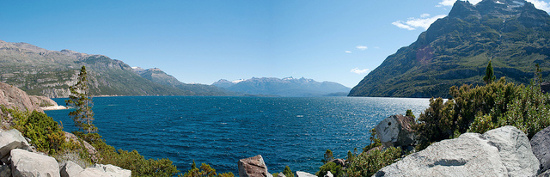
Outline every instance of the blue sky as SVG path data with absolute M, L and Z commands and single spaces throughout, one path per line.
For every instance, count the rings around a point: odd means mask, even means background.
M 234 80 L 255 77 L 304 77 L 322 81 L 332 81 L 341 83 L 352 88 L 365 76 L 383 62 L 386 57 L 394 53 L 400 48 L 410 44 L 436 19 L 447 15 L 455 0 L 386 0 L 382 1 L 370 0 L 244 0 L 217 0 L 105 1 L 101 0 L 87 1 L 62 0 L 48 1 L 11 1 L 3 0 L 0 9 L 0 40 L 11 42 L 25 42 L 50 50 L 68 49 L 89 54 L 100 54 L 123 61 L 131 66 L 138 66 L 144 68 L 159 68 L 183 82 L 210 84 L 220 79 Z M 548 1 L 536 0 L 529 0 L 539 8 L 549 11 Z M 480 0 L 469 1 L 475 3 Z

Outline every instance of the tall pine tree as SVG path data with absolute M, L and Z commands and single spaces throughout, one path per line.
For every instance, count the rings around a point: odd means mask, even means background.
M 94 119 L 94 114 L 92 110 L 93 103 L 90 96 L 87 77 L 86 67 L 83 65 L 78 76 L 78 80 L 76 84 L 69 87 L 71 94 L 70 92 L 69 100 L 65 100 L 67 106 L 71 106 L 76 109 L 68 114 L 74 120 L 75 126 L 79 128 L 79 130 L 89 134 L 90 133 L 97 132 L 97 127 L 92 123 Z
M 486 74 L 484 78 L 483 79 L 487 85 L 488 84 L 489 84 L 493 82 L 496 78 L 496 75 L 495 77 L 494 73 L 491 61 L 490 60 L 486 68 Z

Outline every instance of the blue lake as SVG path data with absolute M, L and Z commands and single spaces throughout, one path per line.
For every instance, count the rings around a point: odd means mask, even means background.
M 118 149 L 136 150 L 147 158 L 169 158 L 183 173 L 189 169 L 193 159 L 197 164 L 208 163 L 219 172 L 232 172 L 237 175 L 237 163 L 240 159 L 262 154 L 270 173 L 281 172 L 287 164 L 294 171 L 298 170 L 315 173 L 322 164 L 321 160 L 325 151 L 330 148 L 338 158 L 345 158 L 348 150 L 352 151 L 355 147 L 360 152 L 369 142 L 370 130 L 383 119 L 393 114 L 403 114 L 410 108 L 417 116 L 429 106 L 429 99 L 391 98 L 321 97 L 306 98 L 240 97 L 194 97 L 172 96 L 130 96 L 126 97 L 93 97 L 95 117 L 94 123 L 107 143 Z M 45 112 L 57 121 L 62 121 L 65 131 L 75 131 L 72 120 L 67 116 L 70 110 L 55 110 Z M 64 106 L 64 99 L 53 99 Z

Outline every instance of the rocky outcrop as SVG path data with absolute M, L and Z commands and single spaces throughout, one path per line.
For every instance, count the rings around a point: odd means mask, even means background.
M 497 129 L 491 130 L 483 134 L 473 133 L 466 133 L 455 139 L 444 140 L 433 144 L 421 151 L 407 156 L 400 161 L 383 168 L 374 175 L 377 176 L 532 176 L 536 175 L 539 168 L 539 162 L 531 150 L 531 146 L 527 137 L 523 132 L 512 126 L 506 126 Z
M 300 171 L 296 171 L 296 177 L 317 177 L 317 176 L 306 172 Z
M 65 133 L 65 141 L 75 143 L 79 145 L 83 145 L 83 146 L 91 156 L 91 158 L 93 161 L 97 161 L 98 159 L 97 155 L 98 153 L 97 151 L 92 145 L 85 141 L 81 140 L 75 135 L 71 133 L 67 132 L 63 132 Z
M 95 166 L 84 169 L 77 164 L 71 161 L 68 161 L 63 167 L 60 172 L 61 176 L 62 177 L 129 177 L 131 176 L 131 172 L 130 170 L 126 170 L 116 166 L 111 165 L 107 165 L 97 164 Z
M 384 147 L 397 146 L 409 146 L 415 142 L 415 136 L 411 126 L 414 122 L 414 119 L 415 118 L 401 115 L 393 115 L 381 121 L 375 128 L 376 134 L 381 141 Z
M 261 155 L 256 156 L 244 159 L 240 159 L 238 163 L 238 167 L 239 175 L 241 177 L 272 177 L 272 176 L 268 171 L 267 167 Z
M 38 106 L 41 107 L 57 106 L 58 104 L 56 102 L 49 98 L 44 96 L 39 96 L 29 95 L 29 97 L 31 101 L 33 104 Z
M 4 105 L 6 108 L 32 111 L 37 110 L 35 111 L 43 112 L 39 105 L 35 104 L 31 99 L 27 93 L 20 89 L 16 87 L 0 82 L 0 105 Z
M 20 149 L 13 149 L 11 152 L 11 157 L 12 173 L 13 177 L 24 177 L 39 176 L 60 177 L 59 169 L 57 161 L 52 157 L 35 153 Z
M 543 172 L 548 171 L 549 168 L 550 170 L 550 127 L 548 127 L 544 129 L 535 134 L 530 141 L 530 144 L 532 148 L 533 153 L 539 161 L 540 163 L 540 170 L 538 171 Z

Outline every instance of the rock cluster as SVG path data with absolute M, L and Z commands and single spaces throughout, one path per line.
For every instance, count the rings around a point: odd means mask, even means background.
M 374 175 L 377 176 L 536 176 L 539 168 L 539 162 L 531 150 L 531 146 L 527 137 L 523 132 L 512 126 L 507 126 L 491 130 L 483 134 L 473 133 L 466 133 L 455 139 L 450 139 L 435 143 L 429 146 L 425 149 L 407 156 L 401 160 L 389 166 L 383 168 Z
M 415 136 L 411 126 L 415 122 L 414 117 L 405 116 L 401 115 L 393 115 L 381 121 L 375 128 L 376 134 L 381 141 L 384 147 L 397 146 L 407 146 L 412 145 L 415 141 Z
M 0 105 L 4 105 L 6 108 L 33 111 L 37 110 L 35 111 L 43 112 L 43 111 L 40 107 L 39 103 L 36 103 L 32 101 L 30 96 L 27 93 L 20 89 L 14 86 L 0 82 Z M 36 101 L 40 98 L 36 97 L 35 99 Z
M 257 156 L 239 160 L 238 164 L 239 172 L 239 176 L 242 177 L 255 177 L 259 176 L 268 177 L 272 177 L 272 176 L 268 171 L 267 167 L 261 155 L 257 155 Z
M 0 130 L 0 154 L 3 163 L 0 166 L 0 176 L 27 177 L 43 176 L 58 177 L 131 177 L 131 171 L 127 170 L 111 165 L 105 165 L 97 164 L 93 167 L 89 167 L 84 169 L 72 161 L 64 162 L 61 169 L 59 164 L 55 158 L 37 152 L 33 152 L 32 148 L 19 131 L 14 129 L 10 130 Z

